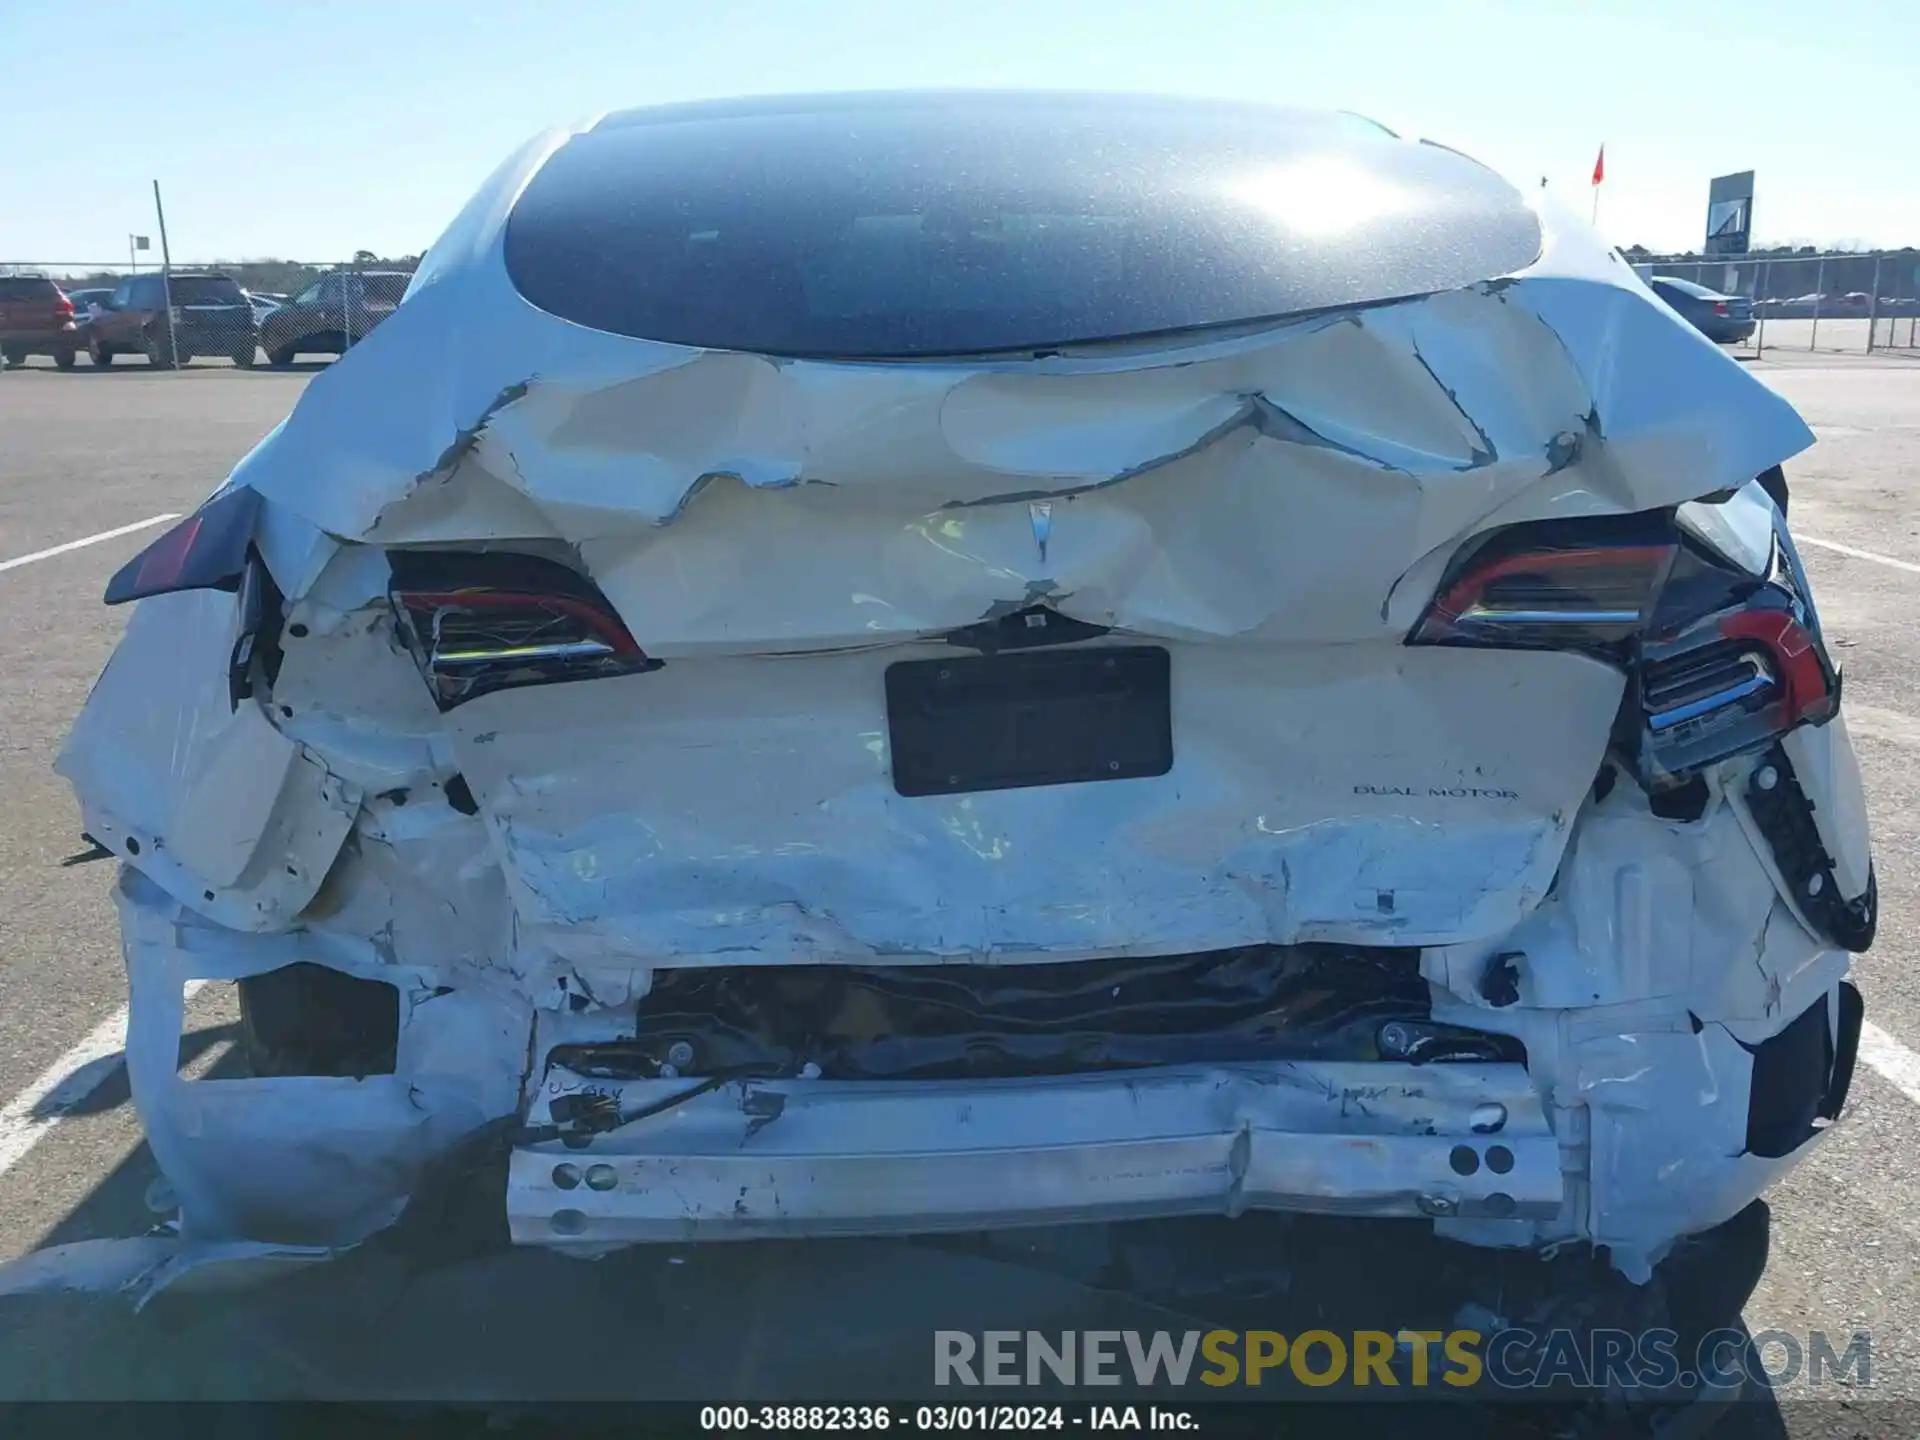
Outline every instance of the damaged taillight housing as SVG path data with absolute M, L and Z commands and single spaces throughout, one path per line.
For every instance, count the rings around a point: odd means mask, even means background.
M 1640 742 L 1640 769 L 1656 785 L 1681 777 L 1723 758 L 1755 748 L 1803 722 L 1818 723 L 1832 717 L 1838 708 L 1838 679 L 1803 609 L 1779 589 L 1764 586 L 1743 609 L 1708 616 L 1646 639 L 1639 679 L 1646 726 Z
M 1453 564 L 1424 615 L 1407 638 L 1410 644 L 1584 651 L 1605 659 L 1620 659 L 1647 624 L 1678 547 L 1671 525 L 1660 518 L 1636 515 L 1583 522 L 1557 521 L 1515 526 L 1495 532 Z
M 1709 501 L 1631 516 L 1526 523 L 1493 532 L 1454 561 L 1407 643 L 1580 651 L 1622 667 L 1631 679 L 1616 739 L 1651 792 L 1675 784 L 1720 759 L 1759 748 L 1800 723 L 1820 723 L 1838 709 L 1838 678 L 1825 651 L 1803 572 L 1777 511 L 1757 486 Z
M 1737 756 L 1755 756 L 1745 781 L 1747 808 L 1809 925 L 1843 948 L 1859 952 L 1873 943 L 1878 893 L 1870 863 L 1861 895 L 1843 895 L 1813 804 L 1797 780 L 1783 737 L 1798 726 L 1825 723 L 1840 710 L 1840 678 L 1827 652 L 1803 568 L 1773 494 L 1784 485 L 1775 471 L 1773 490 L 1762 481 L 1671 509 L 1623 517 L 1520 524 L 1492 532 L 1454 560 L 1407 643 L 1580 651 L 1620 667 L 1628 679 L 1614 727 L 1611 756 L 1596 778 L 1596 797 L 1610 793 L 1616 763 L 1637 775 L 1655 815 L 1683 822 L 1697 818 L 1711 799 L 1706 767 Z
M 396 550 L 388 553 L 393 576 L 389 594 L 398 629 L 442 711 L 497 690 L 644 673 L 662 664 L 646 655 L 597 586 L 563 563 L 522 553 L 439 550 Z
M 109 581 L 103 601 L 112 606 L 160 596 L 206 590 L 236 594 L 234 637 L 228 667 L 230 708 L 253 696 L 257 678 L 271 686 L 277 677 L 281 656 L 279 641 L 283 614 L 283 599 L 253 540 L 262 500 L 250 487 L 229 485 L 221 488 L 195 512 L 167 530 L 117 571 Z

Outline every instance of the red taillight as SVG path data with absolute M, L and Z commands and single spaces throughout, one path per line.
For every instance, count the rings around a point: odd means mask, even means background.
M 453 591 L 393 591 L 393 599 L 432 636 L 435 662 L 445 665 L 551 657 L 557 653 L 634 656 L 641 651 L 620 619 L 608 609 L 572 597 L 475 589 Z
M 1579 648 L 1615 645 L 1641 631 L 1676 551 L 1672 543 L 1607 544 L 1514 549 L 1496 542 L 1451 576 L 1409 636 L 1409 644 L 1461 644 L 1522 648 Z
M 239 486 L 221 491 L 193 514 L 168 530 L 114 575 L 105 592 L 105 604 L 115 605 L 160 594 L 197 589 L 238 590 L 253 535 L 260 497 L 250 488 Z
M 1779 610 L 1740 610 L 1718 617 L 1717 628 L 1728 640 L 1756 642 L 1771 656 L 1775 673 L 1784 692 L 1782 697 L 1787 723 L 1792 724 L 1817 713 L 1833 698 L 1827 672 L 1813 637 L 1791 613 Z
M 1713 312 L 1716 316 L 1725 317 L 1730 315 L 1730 311 L 1728 305 L 1724 302 L 1716 302 L 1713 307 Z
M 55 306 L 56 313 L 71 317 L 75 314 L 75 309 L 69 297 L 60 295 Z
M 390 558 L 396 576 L 390 593 L 401 632 L 443 711 L 493 690 L 646 672 L 660 664 L 646 656 L 616 612 L 589 581 L 556 562 L 514 554 L 463 555 L 450 552 L 395 552 Z
M 1641 717 L 1636 770 L 1651 793 L 1732 755 L 1751 752 L 1799 724 L 1824 722 L 1838 705 L 1838 678 L 1822 646 L 1815 615 L 1790 544 L 1778 527 L 1774 561 L 1764 576 L 1749 560 L 1731 560 L 1696 535 L 1683 544 L 1671 516 L 1655 512 L 1636 516 L 1527 523 L 1492 533 L 1452 567 L 1407 644 L 1578 651 L 1622 668 L 1630 680 L 1629 694 Z
M 1800 723 L 1820 723 L 1830 717 L 1838 701 L 1837 682 L 1816 638 L 1796 611 L 1781 607 L 1787 597 L 1773 590 L 1698 620 L 1678 634 L 1662 634 L 1645 641 L 1637 670 L 1644 725 L 1638 767 L 1643 778 L 1661 786 L 1731 755 L 1754 751 Z

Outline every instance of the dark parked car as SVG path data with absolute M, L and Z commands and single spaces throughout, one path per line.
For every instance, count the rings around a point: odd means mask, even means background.
M 79 343 L 75 328 L 73 303 L 49 277 L 0 275 L 0 353 L 7 365 L 18 365 L 31 354 L 50 355 L 61 369 L 72 368 Z
M 1648 282 L 1653 291 L 1674 310 L 1709 338 L 1720 344 L 1744 343 L 1753 334 L 1755 326 L 1750 299 L 1745 297 L 1723 294 L 1693 282 L 1673 277 L 1655 276 Z
M 401 299 L 412 276 L 404 271 L 338 272 L 325 276 L 261 319 L 261 345 L 274 365 L 289 365 L 298 355 L 318 353 L 340 355 L 390 314 Z
M 97 306 L 104 306 L 113 294 L 113 286 L 70 289 L 66 293 L 74 308 L 76 323 L 84 324 L 92 309 Z
M 143 353 L 151 364 L 187 363 L 197 355 L 224 355 L 241 367 L 255 363 L 259 327 L 245 293 L 231 277 L 217 274 L 174 274 L 169 281 L 157 272 L 124 278 L 85 328 L 85 342 L 93 364 L 108 366 L 119 353 Z M 169 289 L 173 314 L 169 326 Z
M 76 352 L 86 349 L 90 323 L 95 312 L 106 304 L 113 292 L 110 286 L 67 290 L 67 295 L 74 308 Z

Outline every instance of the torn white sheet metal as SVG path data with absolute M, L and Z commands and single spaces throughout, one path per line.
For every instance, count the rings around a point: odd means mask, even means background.
M 235 470 L 265 498 L 256 540 L 289 605 L 272 697 L 229 695 L 234 600 L 214 592 L 144 601 L 61 756 L 92 832 L 122 857 L 133 1096 L 195 1240 L 349 1244 L 392 1219 L 436 1156 L 553 1082 L 532 1016 L 543 1005 L 591 1035 L 628 1034 L 656 967 L 696 964 L 1070 960 L 1306 940 L 1426 947 L 1436 1018 L 1522 1038 L 1529 1066 L 1297 1065 L 899 1087 L 779 1081 L 732 1086 L 591 1142 L 518 1151 L 508 1201 L 518 1239 L 583 1248 L 696 1234 L 833 1233 L 1281 1206 L 1437 1217 L 1476 1244 L 1602 1238 L 1635 1274 L 1669 1241 L 1725 1218 L 1785 1164 L 1741 1155 L 1753 1046 L 1836 984 L 1847 959 L 1807 930 L 1734 796 L 1752 762 L 1727 766 L 1697 822 L 1655 818 L 1631 781 L 1591 798 L 1624 682 L 1619 671 L 1569 654 L 1409 648 L 1400 642 L 1464 540 L 1502 523 L 1642 511 L 1741 486 L 1812 442 L 1793 410 L 1664 307 L 1585 228 L 1536 192 L 1546 245 L 1527 271 L 1450 292 L 1225 335 L 1074 348 L 1048 356 L 857 364 L 769 359 L 605 335 L 539 312 L 513 292 L 500 257 L 504 215 L 559 131 L 509 161 L 434 247 L 405 305 L 308 386 L 295 413 Z M 890 784 L 884 670 L 940 633 L 1043 600 L 1059 614 L 1164 642 L 1172 657 L 1176 767 L 1161 778 L 906 800 Z M 487 695 L 440 717 L 391 633 L 382 547 L 432 542 L 538 548 L 579 560 L 662 671 Z M 182 983 L 256 974 L 304 959 L 397 985 L 404 1001 L 396 1075 L 189 1083 L 175 1075 Z M 1843 881 L 1865 880 L 1864 828 L 1851 749 L 1837 724 L 1787 741 Z M 1516 994 L 1490 999 L 1492 962 L 1512 962 Z M 615 1086 L 640 1103 L 686 1082 Z
M 1798 1013 L 1845 971 L 1846 955 L 1813 936 L 1787 911 L 1757 835 L 1751 836 L 1738 802 L 1719 792 L 1699 820 L 1679 824 L 1654 816 L 1638 786 L 1624 779 L 1578 816 L 1553 892 L 1518 925 L 1492 939 L 1429 950 L 1425 972 L 1450 995 L 1466 997 L 1479 1011 L 1456 1022 L 1505 1031 L 1504 1017 L 1489 1014 L 1478 983 L 1495 956 L 1505 956 L 1514 973 L 1518 1007 L 1536 1013 L 1634 1006 L 1640 1015 L 1694 1015 L 1704 1019 L 1782 1021 Z M 1744 777 L 1750 760 L 1729 767 Z
M 1151 1215 L 1227 1214 L 1266 1208 L 1364 1215 L 1552 1219 L 1562 1204 L 1559 1151 L 1524 1067 L 1311 1063 L 1058 1077 L 1020 1083 L 850 1084 L 807 1082 L 737 1082 L 573 1148 L 555 1142 L 514 1151 L 507 1208 L 515 1240 L 565 1247 L 657 1240 L 968 1229 L 987 1224 L 1066 1223 Z M 541 1098 L 586 1091 L 619 1096 L 624 1109 L 649 1105 L 686 1089 L 687 1081 L 585 1082 L 555 1070 Z
M 352 1243 L 393 1222 L 433 1161 L 463 1137 L 517 1108 L 531 1021 L 531 1006 L 474 975 L 465 988 L 436 994 L 401 971 L 385 971 L 372 954 L 360 965 L 347 964 L 339 946 L 299 933 L 270 937 L 241 936 L 194 919 L 136 871 L 125 870 L 116 891 L 130 976 L 130 1021 L 126 1052 L 130 1083 L 148 1143 L 179 1198 L 183 1234 L 196 1242 L 259 1239 L 298 1245 Z M 177 1073 L 185 981 L 259 973 L 308 958 L 392 980 L 405 988 L 395 1073 L 361 1078 L 319 1076 L 189 1080 Z
M 320 886 L 359 812 L 361 793 L 310 752 L 279 733 L 255 702 L 233 703 L 227 671 L 235 639 L 235 597 L 215 590 L 154 597 L 140 605 L 60 753 L 55 769 L 72 783 L 81 800 L 86 832 L 137 865 L 182 902 L 236 930 L 273 931 L 289 926 Z
M 1514 280 L 1247 334 L 1035 359 L 889 365 L 793 361 L 688 349 L 590 331 L 537 312 L 511 290 L 500 258 L 498 226 L 440 267 L 341 365 L 317 377 L 282 430 L 245 459 L 235 476 L 332 536 L 378 543 L 547 537 L 572 541 L 646 650 L 660 656 L 869 643 L 973 622 L 993 608 L 1046 594 L 1065 615 L 1152 635 L 1341 641 L 1389 633 L 1382 601 L 1414 562 L 1478 529 L 1528 517 L 1641 510 L 1743 483 L 1812 440 L 1794 411 L 1656 302 L 1579 227 L 1563 233 L 1551 213 L 1541 262 Z M 1050 543 L 1036 545 L 1029 501 L 1052 502 Z
M 189 1243 L 177 1234 L 156 1233 L 142 1236 L 96 1239 L 46 1247 L 0 1264 L 0 1297 L 53 1294 L 119 1295 L 137 1311 L 162 1292 L 231 1289 L 262 1283 L 293 1270 L 330 1260 L 338 1253 L 328 1247 L 283 1245 L 252 1241 Z
M 29 1252 L 0 1265 L 0 1297 L 61 1293 L 115 1294 L 137 1287 L 149 1275 L 181 1253 L 181 1242 L 176 1235 L 153 1234 L 64 1243 Z
M 882 686 L 885 666 L 921 652 L 904 649 L 782 659 L 720 659 L 625 679 L 486 695 L 448 715 L 460 766 L 489 820 L 527 937 L 581 965 L 722 963 L 991 955 L 1006 960 L 1188 952 L 1272 940 L 1434 945 L 1509 930 L 1545 893 L 1619 701 L 1620 673 L 1579 656 L 1369 647 L 1173 646 L 1176 771 L 1165 779 L 906 799 L 891 785 Z M 1526 694 L 1529 703 L 1490 708 L 1489 694 Z
M 1598 1242 L 1658 1259 L 1662 1246 L 1674 1237 L 1674 1215 L 1688 1216 L 1688 1230 L 1700 1230 L 1730 1218 L 1806 1155 L 1804 1151 L 1773 1160 L 1747 1153 L 1747 1099 L 1753 1067 L 1752 1055 L 1721 1025 L 1703 1025 L 1697 1032 L 1683 1021 L 1665 1032 L 1593 1037 L 1577 1047 L 1576 1090 L 1587 1111 L 1592 1208 L 1584 1227 Z

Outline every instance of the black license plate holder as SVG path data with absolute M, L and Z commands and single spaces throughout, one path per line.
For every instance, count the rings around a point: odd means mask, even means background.
M 885 673 L 893 783 L 901 796 L 944 795 L 1161 776 L 1172 769 L 1170 654 L 1164 647 L 1108 646 L 895 662 Z

